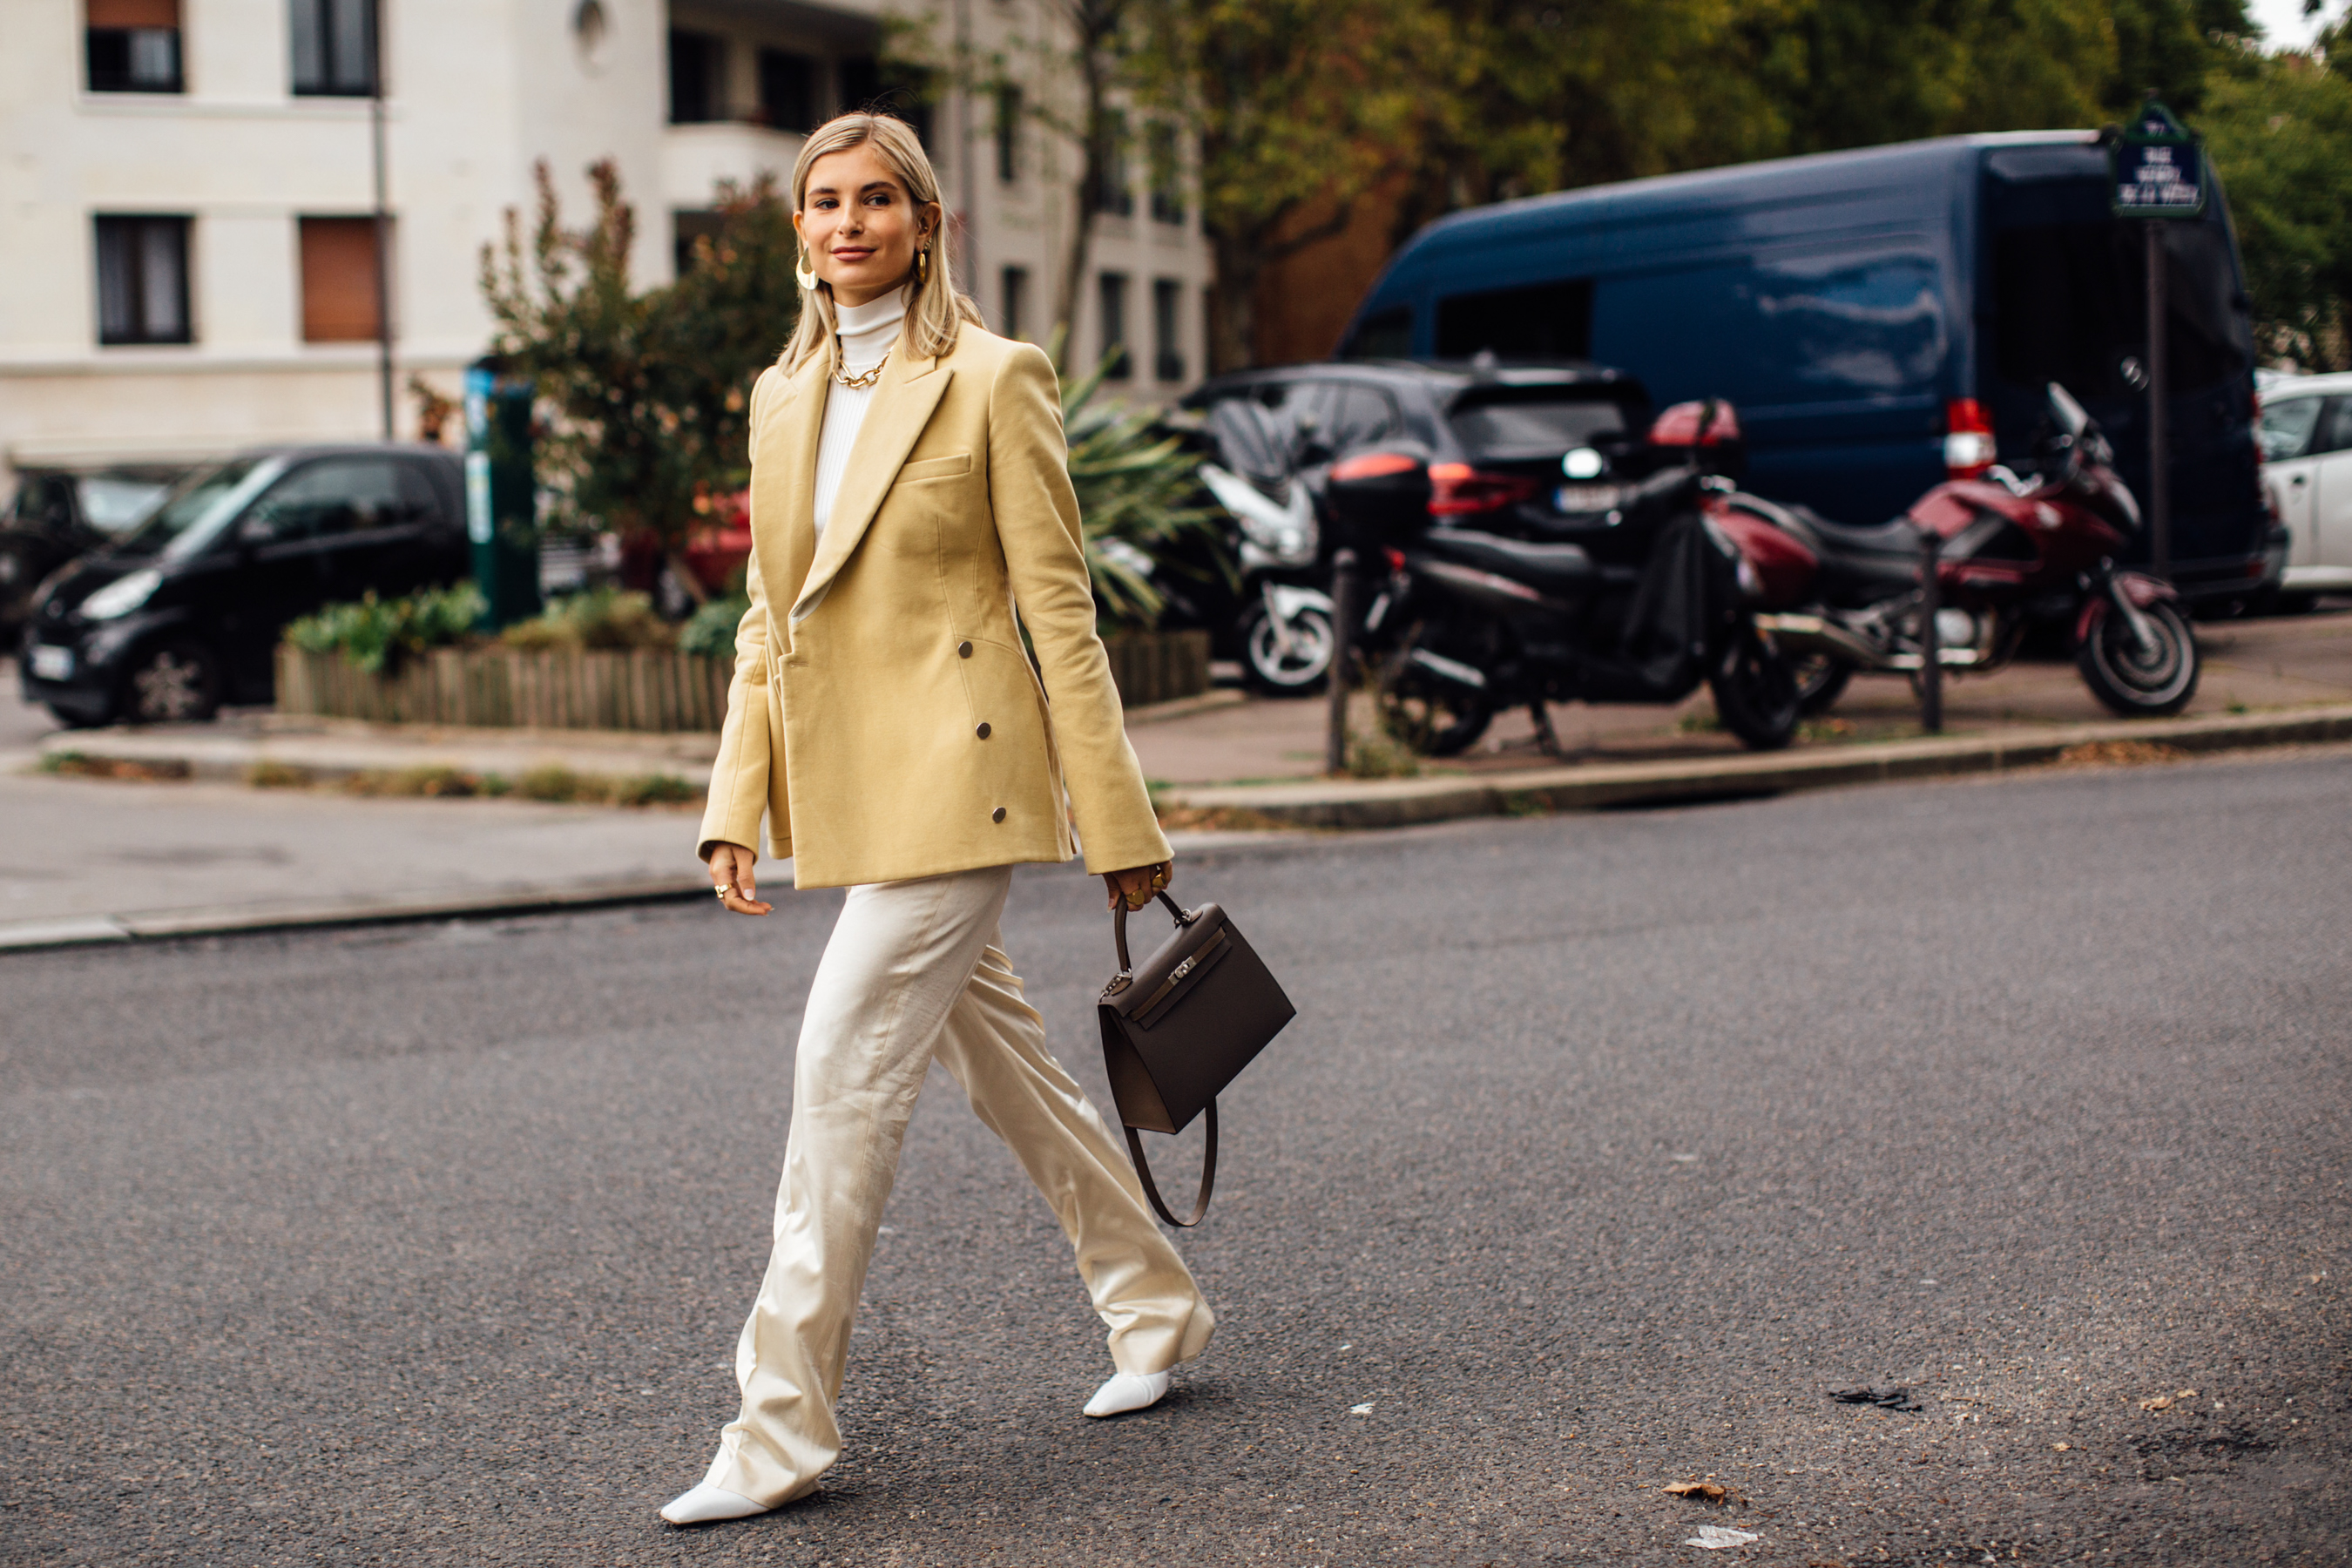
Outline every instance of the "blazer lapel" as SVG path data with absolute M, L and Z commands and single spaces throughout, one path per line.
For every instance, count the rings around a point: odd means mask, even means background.
M 855 551 L 948 386 L 953 374 L 935 359 L 905 360 L 894 355 L 884 374 L 852 447 L 848 464 L 822 540 L 817 542 L 814 558 L 792 602 L 793 617 L 806 614 Z M 815 443 L 811 439 L 805 481 L 796 479 L 798 516 L 808 519 L 806 532 L 814 538 L 813 507 Z M 810 427 L 820 430 L 823 421 L 821 402 Z
M 822 358 L 814 358 L 787 378 L 779 404 L 769 410 L 759 436 L 760 485 L 752 512 L 753 539 L 760 557 L 774 573 L 762 583 L 772 613 L 794 601 L 814 554 L 814 478 L 828 386 L 827 368 Z M 776 614 L 778 625 L 788 626 L 788 617 Z

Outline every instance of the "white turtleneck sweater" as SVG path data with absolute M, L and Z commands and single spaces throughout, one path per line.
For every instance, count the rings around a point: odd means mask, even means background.
M 835 380 L 828 387 L 815 472 L 814 515 L 816 533 L 821 539 L 846 470 L 856 438 L 877 389 L 852 389 Z M 908 290 L 903 287 L 860 306 L 835 305 L 843 366 L 850 374 L 860 374 L 881 363 L 899 336 Z

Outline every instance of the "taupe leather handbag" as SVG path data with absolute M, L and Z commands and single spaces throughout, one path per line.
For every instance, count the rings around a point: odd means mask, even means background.
M 1153 1209 L 1169 1224 L 1185 1228 L 1199 1224 L 1210 1202 L 1217 1157 L 1216 1097 L 1295 1016 L 1295 1009 L 1276 981 L 1223 910 L 1213 902 L 1188 912 L 1163 891 L 1157 896 L 1175 918 L 1175 931 L 1140 966 L 1131 963 L 1126 935 L 1127 906 L 1122 899 L 1115 912 L 1114 935 L 1120 969 L 1103 990 L 1098 1006 L 1107 1072 L 1135 1167 Z M 1190 1218 L 1174 1217 L 1156 1189 L 1138 1132 L 1139 1128 L 1174 1135 L 1206 1110 L 1206 1152 L 1198 1195 Z

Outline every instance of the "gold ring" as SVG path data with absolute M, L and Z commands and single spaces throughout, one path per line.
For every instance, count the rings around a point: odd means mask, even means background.
M 722 900 L 735 890 L 730 883 L 715 886 L 714 891 Z

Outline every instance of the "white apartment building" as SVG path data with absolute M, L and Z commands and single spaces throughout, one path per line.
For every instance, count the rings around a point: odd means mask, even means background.
M 884 94 L 881 0 L 11 0 L 0 48 L 0 469 L 196 458 L 268 441 L 368 438 L 381 433 L 375 205 L 379 64 L 395 430 L 414 434 L 413 372 L 451 395 L 490 332 L 478 282 L 480 247 L 499 238 L 509 208 L 530 220 L 533 163 L 548 161 L 572 224 L 592 212 L 584 169 L 610 156 L 638 214 L 635 274 L 645 285 L 667 280 L 710 210 L 716 183 L 772 171 L 784 183 L 807 126 Z M 1042 339 L 1076 206 L 1077 151 L 999 97 L 949 90 L 918 111 L 964 240 L 964 281 L 996 330 Z M 1075 334 L 1079 363 L 1124 345 L 1129 395 L 1158 401 L 1202 374 L 1209 258 L 1195 215 L 1165 175 L 1170 130 L 1144 124 L 1131 137 L 1139 150 L 1103 195 Z M 951 0 L 912 23 L 1006 60 L 1015 102 L 1059 102 L 1069 88 L 1036 44 L 1060 24 L 1055 0 Z

